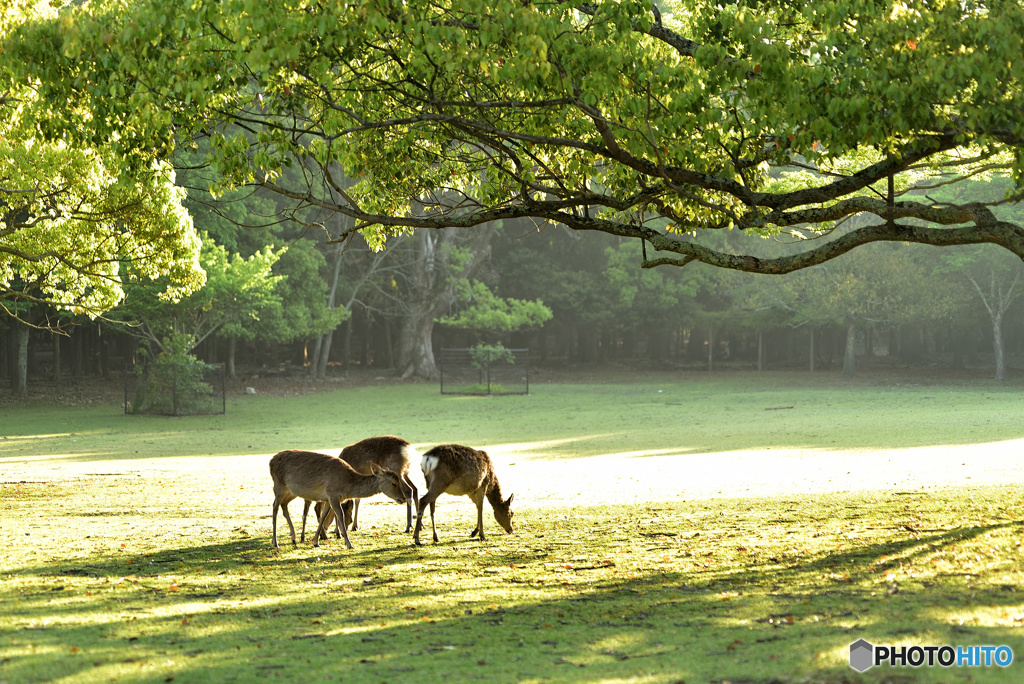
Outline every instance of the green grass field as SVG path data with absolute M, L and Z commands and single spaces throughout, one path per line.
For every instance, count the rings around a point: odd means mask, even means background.
M 4 405 L 0 445 L 0 528 L 6 540 L 0 561 L 0 682 L 406 681 L 587 682 L 1019 682 L 1024 652 L 1024 486 L 1018 452 L 1024 433 L 1021 388 L 983 382 L 924 386 L 856 384 L 785 374 L 679 375 L 626 382 L 534 385 L 528 397 L 441 397 L 432 384 L 365 386 L 284 398 L 245 395 L 229 398 L 227 415 L 176 419 L 122 415 L 120 405 Z M 284 522 L 281 553 L 270 549 L 271 484 L 266 465 L 269 455 L 285 447 L 333 451 L 364 436 L 397 433 L 421 447 L 454 441 L 492 450 L 506 491 L 515 492 L 516 534 L 504 536 L 485 509 L 486 542 L 468 540 L 476 512 L 467 498 L 440 497 L 437 508 L 440 543 L 414 547 L 404 529 L 405 508 L 376 497 L 363 505 L 352 551 L 333 538 L 318 548 L 289 545 Z M 861 637 L 879 645 L 1010 645 L 1018 659 L 1008 668 L 874 668 L 860 675 L 847 665 L 849 644 Z M 911 474 L 871 487 L 855 477 L 859 464 L 889 462 Z M 759 482 L 757 495 L 704 496 L 707 479 Z M 804 475 L 813 486 L 789 479 L 793 462 L 804 472 L 820 462 L 852 472 Z M 933 477 L 945 454 L 953 452 L 960 477 Z

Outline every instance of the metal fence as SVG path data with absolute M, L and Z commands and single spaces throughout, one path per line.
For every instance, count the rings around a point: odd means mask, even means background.
M 213 364 L 197 363 L 193 364 L 159 364 L 129 365 L 126 369 L 124 403 L 125 414 L 139 414 L 180 416 L 218 414 L 226 414 L 226 378 L 224 363 Z
M 470 348 L 466 349 L 441 349 L 440 360 L 440 390 L 442 394 L 481 395 L 529 394 L 529 349 L 518 349 Z

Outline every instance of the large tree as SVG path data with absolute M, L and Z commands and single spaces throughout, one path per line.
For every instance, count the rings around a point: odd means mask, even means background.
M 344 212 L 374 245 L 411 228 L 475 227 L 497 219 L 532 217 L 635 239 L 645 246 L 642 266 L 701 263 L 775 275 L 819 264 L 871 241 L 904 241 L 943 246 L 991 242 L 1024 256 L 1024 226 L 997 218 L 990 203 L 940 203 L 904 191 L 1004 168 L 1014 180 L 1008 201 L 1021 199 L 1024 168 L 1024 6 L 1018 1 L 938 0 L 915 3 L 851 0 L 799 4 L 786 0 L 679 0 L 660 11 L 647 0 L 542 3 L 517 0 L 373 0 L 356 4 L 299 0 L 99 0 L 81 8 L 67 8 L 58 20 L 24 25 L 7 37 L 0 58 L 25 79 L 34 79 L 49 102 L 78 101 L 91 115 L 57 107 L 39 130 L 51 136 L 112 137 L 130 159 L 170 154 L 175 142 L 206 135 L 213 142 L 210 162 L 227 184 L 256 183 L 302 203 Z M 793 232 L 806 240 L 801 251 L 765 258 L 752 239 L 737 252 L 718 250 L 704 237 L 727 228 L 758 237 Z M 883 220 L 839 231 L 845 218 L 870 213 Z M 287 182 L 279 172 L 286 166 L 303 169 L 307 183 Z M 336 168 L 358 181 L 342 190 Z M 428 211 L 409 211 L 414 200 L 425 204 Z
M 126 278 L 150 282 L 164 276 L 159 295 L 170 301 L 194 291 L 203 284 L 205 276 L 199 264 L 200 240 L 182 203 L 185 194 L 174 185 L 174 173 L 169 164 L 146 155 L 129 167 L 107 137 L 73 139 L 40 135 L 54 104 L 37 97 L 38 82 L 8 67 L 9 63 L 0 57 L 0 318 L 10 319 L 15 335 L 14 391 L 26 395 L 29 327 L 61 328 L 69 312 L 96 317 L 108 311 L 124 299 Z M 6 39 L 18 22 L 53 14 L 48 4 L 6 0 L 0 3 L 0 39 Z M 67 113 L 87 118 L 94 115 L 78 108 L 72 100 L 60 104 Z
M 198 263 L 200 240 L 182 203 L 185 194 L 175 186 L 172 167 L 148 154 L 127 167 L 115 144 L 116 134 L 86 138 L 44 134 L 55 104 L 38 96 L 39 81 L 26 77 L 16 59 L 13 64 L 0 52 L 0 169 L 0 303 L 8 315 L 17 316 L 21 302 L 98 315 L 113 307 L 124 298 L 123 282 L 126 277 L 153 279 L 167 274 L 165 297 L 172 298 L 193 292 L 205 279 Z M 48 3 L 3 0 L 0 4 L 0 40 L 11 37 L 19 21 L 47 20 L 55 14 Z M 98 113 L 80 108 L 73 99 L 59 103 L 64 116 L 88 120 Z

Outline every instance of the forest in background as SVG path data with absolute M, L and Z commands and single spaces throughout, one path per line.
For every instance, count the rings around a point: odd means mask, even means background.
M 406 377 L 436 378 L 438 349 L 489 344 L 530 350 L 531 363 L 550 367 L 627 362 L 641 368 L 790 369 L 856 374 L 857 355 L 931 365 L 936 372 L 986 364 L 997 379 L 1009 378 L 1008 359 L 1024 354 L 1024 287 L 1020 259 L 992 245 L 943 249 L 888 243 L 870 245 L 820 266 L 783 276 L 754 275 L 694 264 L 683 268 L 639 269 L 640 245 L 611 235 L 580 235 L 561 226 L 521 220 L 498 223 L 473 232 L 444 229 L 390 239 L 385 250 L 374 253 L 359 236 L 339 245 L 328 242 L 342 216 L 290 215 L 275 197 L 250 191 L 213 200 L 199 175 L 183 172 L 178 181 L 190 191 L 186 205 L 203 239 L 202 262 L 209 278 L 204 289 L 176 304 L 161 301 L 139 283 L 123 304 L 98 321 L 40 309 L 33 314 L 51 324 L 58 320 L 63 333 L 30 330 L 27 377 L 50 378 L 108 373 L 164 354 L 187 353 L 207 362 L 226 362 L 230 374 L 280 372 L 322 378 L 357 368 Z M 14 387 L 17 377 L 17 322 L 0 320 L 4 382 Z M 958 186 L 960 193 L 1004 193 L 1005 184 L 998 179 Z M 765 253 L 786 252 L 785 238 L 765 239 Z

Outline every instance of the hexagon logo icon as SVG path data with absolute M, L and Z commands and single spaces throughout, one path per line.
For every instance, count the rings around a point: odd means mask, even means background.
M 873 645 L 864 639 L 860 639 L 850 644 L 849 663 L 850 667 L 857 671 L 862 673 L 873 666 Z

